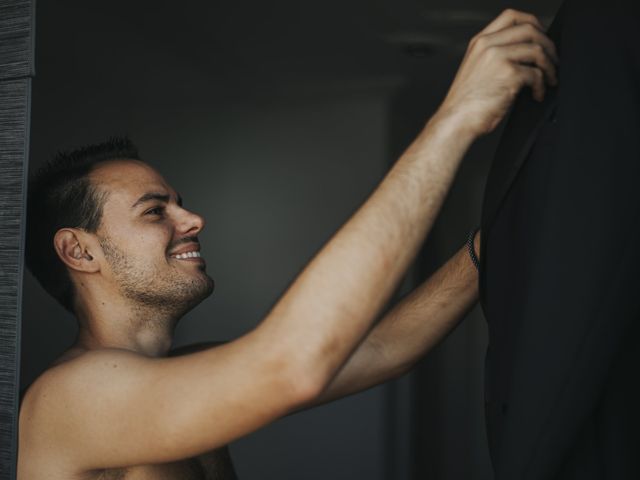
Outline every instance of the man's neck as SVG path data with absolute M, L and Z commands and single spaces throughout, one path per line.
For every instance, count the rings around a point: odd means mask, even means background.
M 107 302 L 101 302 L 97 305 L 93 305 L 88 309 L 86 305 L 76 309 L 80 327 L 77 340 L 75 346 L 88 350 L 104 348 L 117 348 L 129 350 L 151 357 L 161 357 L 167 355 L 171 347 L 174 329 L 177 319 L 149 308 L 143 308 L 138 306 L 132 307 L 128 305 L 109 303 L 107 309 Z

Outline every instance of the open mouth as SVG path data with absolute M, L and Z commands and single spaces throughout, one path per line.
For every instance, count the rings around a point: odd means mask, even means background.
M 201 255 L 199 251 L 193 251 L 189 252 L 186 252 L 174 255 L 171 255 L 171 258 L 179 259 L 180 260 L 201 259 Z

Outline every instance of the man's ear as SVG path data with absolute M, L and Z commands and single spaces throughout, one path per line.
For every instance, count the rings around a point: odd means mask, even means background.
M 99 263 L 92 253 L 94 244 L 87 233 L 79 229 L 73 228 L 64 228 L 57 231 L 54 237 L 54 247 L 60 259 L 70 268 L 77 271 L 91 273 L 99 271 L 100 267 Z

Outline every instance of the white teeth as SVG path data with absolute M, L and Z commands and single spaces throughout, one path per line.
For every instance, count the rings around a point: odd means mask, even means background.
M 201 256 L 200 252 L 196 251 L 191 251 L 193 252 L 188 252 L 176 255 L 175 254 L 175 258 L 179 259 L 196 258 L 200 258 Z

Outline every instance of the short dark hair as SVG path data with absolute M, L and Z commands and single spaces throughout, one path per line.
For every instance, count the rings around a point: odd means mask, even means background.
M 98 164 L 111 160 L 122 159 L 134 159 L 139 160 L 138 149 L 127 136 L 110 138 L 104 142 L 69 151 L 61 151 L 39 169 L 30 179 L 28 189 L 26 235 L 26 265 L 46 291 L 59 301 L 69 312 L 74 313 L 74 290 L 67 268 L 59 258 L 53 245 L 53 238 L 58 230 L 66 227 L 81 228 L 89 232 L 96 232 L 100 225 L 106 194 L 102 193 L 90 182 L 89 175 Z

